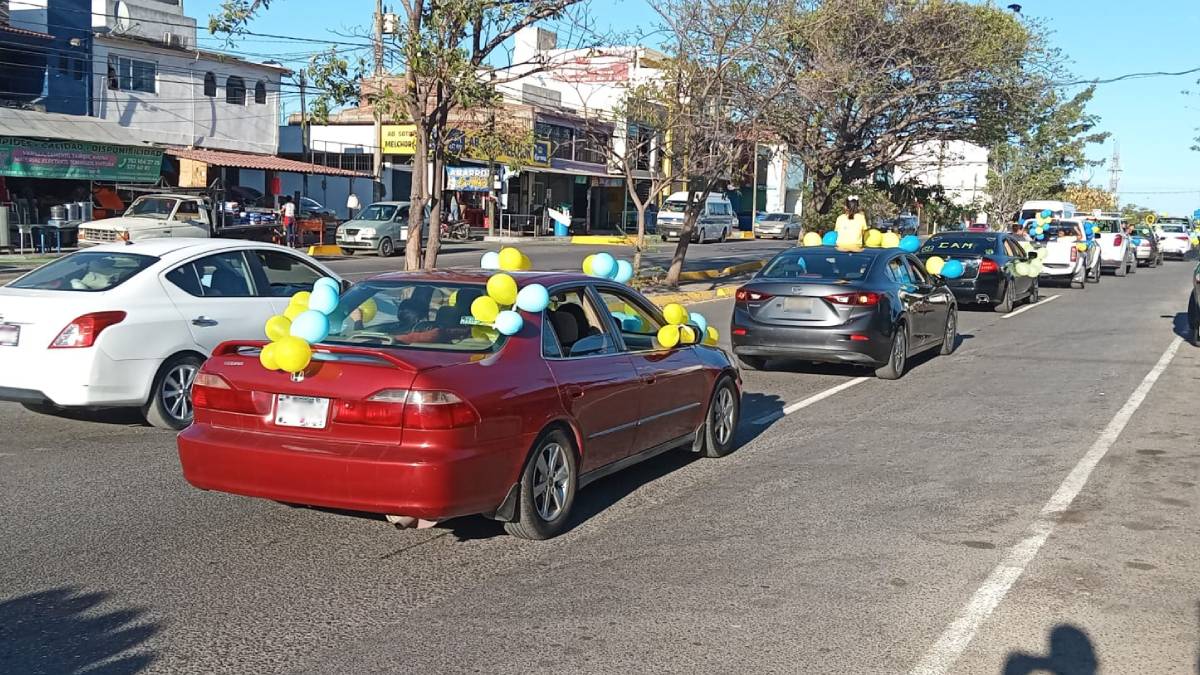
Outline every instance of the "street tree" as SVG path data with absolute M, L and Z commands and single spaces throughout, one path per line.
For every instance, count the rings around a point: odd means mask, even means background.
M 1081 183 L 1067 186 L 1062 195 L 1063 199 L 1075 205 L 1078 211 L 1090 213 L 1096 210 L 1112 211 L 1117 205 L 1116 195 L 1101 188 Z

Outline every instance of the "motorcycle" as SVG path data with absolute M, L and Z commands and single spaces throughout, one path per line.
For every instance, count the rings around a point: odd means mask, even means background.
M 470 224 L 466 221 L 460 221 L 452 223 L 442 222 L 440 229 L 440 238 L 445 241 L 467 241 L 471 239 Z

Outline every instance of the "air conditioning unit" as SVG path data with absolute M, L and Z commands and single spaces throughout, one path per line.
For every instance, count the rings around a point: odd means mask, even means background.
M 184 36 L 170 31 L 163 32 L 162 42 L 164 46 L 171 48 L 185 48 Z

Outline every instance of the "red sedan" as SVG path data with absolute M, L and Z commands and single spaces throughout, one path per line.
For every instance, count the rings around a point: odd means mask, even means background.
M 308 505 L 381 513 L 402 525 L 423 524 L 478 513 L 504 522 L 508 533 L 537 540 L 554 536 L 565 528 L 578 489 L 597 479 L 665 451 L 684 446 L 714 458 L 732 451 L 740 409 L 741 377 L 724 351 L 703 344 L 664 349 L 654 339 L 665 320 L 656 306 L 627 286 L 574 273 L 513 273 L 520 286 L 538 282 L 549 290 L 550 306 L 540 314 L 524 313 L 524 328 L 508 338 L 471 322 L 470 303 L 486 292 L 487 272 L 390 273 L 356 285 L 342 297 L 342 308 L 372 307 L 370 312 L 352 312 L 345 325 L 317 346 L 312 364 L 300 378 L 264 369 L 257 358 L 262 341 L 224 343 L 205 364 L 194 381 L 195 422 L 179 435 L 178 446 L 185 478 L 198 488 Z

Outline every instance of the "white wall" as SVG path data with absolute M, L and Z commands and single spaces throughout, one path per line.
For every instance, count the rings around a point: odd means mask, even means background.
M 146 141 L 162 144 L 275 155 L 278 145 L 279 96 L 281 75 L 279 70 L 247 63 L 224 62 L 202 55 L 159 48 L 152 45 L 97 37 L 94 46 L 95 94 L 95 116 L 134 130 Z M 151 93 L 109 90 L 105 74 L 110 54 L 157 63 L 157 92 Z M 226 78 L 231 75 L 242 76 L 246 86 L 246 104 L 240 105 L 226 103 Z M 209 70 L 215 74 L 218 86 L 215 97 L 204 96 L 204 76 Z M 267 103 L 254 103 L 254 86 L 260 79 L 266 83 Z
M 914 180 L 924 186 L 941 185 L 952 202 L 963 207 L 978 199 L 985 200 L 989 153 L 986 148 L 963 141 L 935 142 L 919 145 L 910 156 L 897 164 L 895 175 L 896 181 Z

